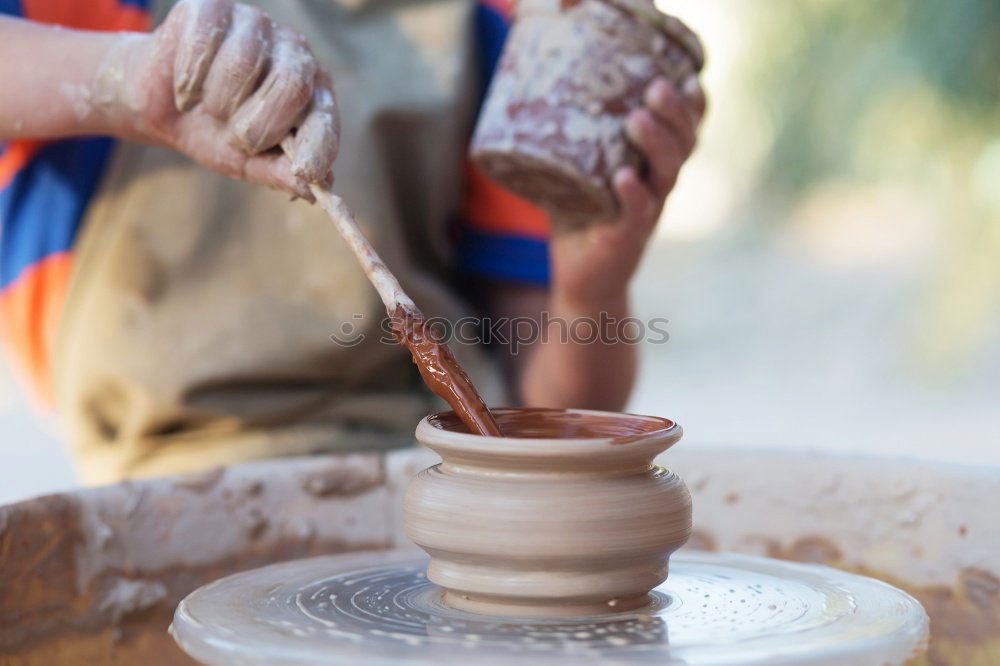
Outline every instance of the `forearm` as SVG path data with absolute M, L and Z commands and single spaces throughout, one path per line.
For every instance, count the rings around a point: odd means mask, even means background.
M 678 87 L 666 79 L 656 79 L 646 88 L 642 106 L 630 112 L 626 125 L 628 136 L 646 159 L 645 174 L 631 167 L 620 168 L 614 175 L 612 184 L 621 208 L 618 219 L 577 226 L 562 226 L 554 222 L 549 247 L 552 286 L 548 296 L 540 289 L 514 288 L 510 285 L 495 287 L 494 312 L 538 318 L 545 311 L 550 317 L 548 342 L 536 343 L 511 357 L 511 382 L 521 402 L 530 405 L 557 407 L 587 407 L 618 411 L 625 406 L 637 372 L 638 354 L 635 337 L 638 332 L 629 324 L 628 287 L 683 164 L 695 146 L 697 126 L 705 110 L 705 98 L 696 75 Z M 602 325 L 595 339 L 570 335 L 560 340 L 561 326 L 576 324 L 578 333 L 584 319 Z
M 98 72 L 109 52 L 122 37 L 118 34 L 70 30 L 7 17 L 0 17 L 0 79 L 3 83 L 0 108 L 0 139 L 35 138 L 54 138 L 78 135 L 111 134 L 113 129 L 104 112 L 97 83 Z
M 555 289 L 549 297 L 548 341 L 533 344 L 515 359 L 515 376 L 521 401 L 528 406 L 563 408 L 586 408 L 619 411 L 625 406 L 636 376 L 638 354 L 636 345 L 622 339 L 622 322 L 629 317 L 628 299 L 626 293 L 601 299 L 600 302 L 574 302 Z

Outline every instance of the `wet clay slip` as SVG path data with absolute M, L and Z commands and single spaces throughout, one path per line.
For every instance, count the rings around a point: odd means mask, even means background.
M 458 415 L 465 426 L 477 434 L 487 436 L 501 436 L 501 431 L 488 407 L 448 346 L 437 337 L 419 310 L 397 306 L 392 318 L 395 334 L 400 343 L 409 350 L 425 384 L 437 395 L 446 401 Z
M 505 436 L 487 438 L 470 434 L 453 413 L 436 414 L 421 421 L 416 432 L 417 440 L 440 455 L 443 462 L 416 475 L 403 500 L 406 534 L 432 557 L 426 576 L 444 590 L 444 604 L 474 613 L 526 617 L 551 617 L 592 615 L 632 609 L 649 604 L 648 592 L 667 578 L 669 556 L 687 540 L 691 529 L 691 501 L 687 488 L 676 474 L 652 463 L 654 457 L 680 439 L 683 430 L 670 420 L 652 417 L 577 410 L 501 409 L 492 411 Z
M 646 86 L 659 76 L 679 85 L 702 69 L 704 58 L 699 39 L 677 19 L 659 12 L 650 0 L 523 0 L 481 113 L 470 149 L 474 161 L 499 183 L 550 211 L 554 222 L 574 227 L 593 219 L 610 219 L 619 212 L 612 186 L 613 174 L 623 166 L 643 167 L 640 155 L 627 141 L 623 126 L 630 111 L 641 105 Z

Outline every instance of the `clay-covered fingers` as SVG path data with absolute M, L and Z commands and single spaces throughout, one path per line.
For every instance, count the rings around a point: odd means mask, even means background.
M 704 95 L 698 96 L 700 86 L 693 77 L 697 88 L 691 92 L 691 97 L 663 79 L 657 79 L 648 86 L 644 98 L 644 105 L 631 113 L 626 122 L 626 132 L 629 138 L 642 152 L 649 166 L 648 184 L 655 194 L 663 198 L 672 190 L 682 165 L 693 150 L 697 139 L 697 127 L 704 108 Z
M 290 29 L 279 27 L 274 30 L 274 45 L 272 49 L 270 67 L 263 81 L 232 117 L 232 130 L 235 143 L 241 149 L 253 155 L 275 147 L 300 120 L 303 112 L 312 99 L 318 66 L 303 37 Z
M 704 116 L 707 106 L 707 99 L 699 77 L 696 75 L 691 75 L 680 85 L 680 91 L 695 113 L 696 119 L 696 124 L 700 124 Z
M 309 189 L 308 184 L 293 174 L 290 159 L 280 151 L 274 150 L 266 153 L 247 157 L 242 165 L 243 172 L 239 178 L 285 191 L 312 202 L 313 196 Z
M 162 101 L 151 105 L 157 139 L 180 150 L 210 168 L 230 176 L 281 189 L 311 199 L 308 183 L 332 184 L 332 164 L 338 153 L 340 121 L 332 83 L 321 69 L 302 36 L 290 28 L 279 26 L 264 11 L 230 0 L 180 0 L 157 32 L 153 91 Z M 287 148 L 287 156 L 278 146 Z
M 307 184 L 292 173 L 291 160 L 285 153 L 278 149 L 273 149 L 257 155 L 248 155 L 237 147 L 223 141 L 218 141 L 209 134 L 209 141 L 205 140 L 205 134 L 197 134 L 190 144 L 179 146 L 181 151 L 192 156 L 202 164 L 228 177 L 254 183 L 281 190 L 312 201 L 312 195 Z M 201 123 L 203 116 L 190 121 L 195 124 Z
M 639 148 L 648 165 L 648 185 L 662 199 L 672 190 L 681 167 L 688 153 L 682 146 L 682 139 L 675 137 L 673 130 L 655 116 L 649 109 L 642 107 L 631 112 L 626 122 L 626 133 L 635 146 Z
M 265 14 L 256 8 L 238 3 L 233 9 L 230 28 L 218 51 L 204 84 L 204 105 L 207 112 L 221 120 L 227 120 L 245 100 L 251 95 L 269 64 L 273 40 L 273 21 Z
M 685 86 L 690 81 L 698 82 L 697 77 L 692 77 L 676 87 L 664 79 L 657 79 L 647 87 L 644 97 L 644 103 L 656 119 L 671 129 L 686 158 L 693 150 L 697 137 L 697 129 L 704 106 L 696 108 L 694 101 L 683 92 Z
M 174 63 L 174 94 L 176 107 L 180 111 L 188 111 L 201 100 L 204 83 L 218 51 L 230 29 L 234 5 L 233 0 L 183 0 L 172 12 L 168 20 L 180 21 L 182 25 Z
M 332 185 L 332 166 L 339 150 L 340 118 L 334 88 L 328 75 L 320 70 L 317 74 L 312 100 L 305 118 L 299 126 L 291 143 L 292 173 L 298 178 L 308 183 L 319 183 L 326 186 Z

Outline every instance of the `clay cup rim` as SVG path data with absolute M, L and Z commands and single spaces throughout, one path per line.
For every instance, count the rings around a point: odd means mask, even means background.
M 521 463 L 537 467 L 548 461 L 561 466 L 572 466 L 649 464 L 655 456 L 669 448 L 682 437 L 683 431 L 679 424 L 667 418 L 625 413 L 578 409 L 498 408 L 491 410 L 502 428 L 524 426 L 523 418 L 541 418 L 550 424 L 565 426 L 567 436 L 546 435 L 489 437 L 473 434 L 467 431 L 453 412 L 438 412 L 422 419 L 416 428 L 416 437 L 419 442 L 441 455 L 443 460 L 471 464 L 486 461 L 504 466 L 517 466 Z M 589 428 L 594 434 L 587 436 L 581 435 Z

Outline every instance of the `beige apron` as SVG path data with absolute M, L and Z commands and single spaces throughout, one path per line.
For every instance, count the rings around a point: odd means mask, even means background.
M 337 233 L 318 208 L 273 191 L 220 177 L 171 152 L 122 143 L 88 213 L 75 254 L 74 273 L 56 344 L 54 360 L 57 406 L 82 477 L 88 484 L 195 470 L 248 459 L 336 450 L 385 448 L 409 444 L 417 419 L 437 407 L 404 350 L 383 340 L 381 303 Z M 276 0 L 257 3 L 280 22 L 300 30 L 335 81 L 341 106 L 343 133 L 334 189 L 354 208 L 360 224 L 416 302 L 429 314 L 456 318 L 469 313 L 446 285 L 452 261 L 446 231 L 459 206 L 463 156 L 472 123 L 477 90 L 471 3 L 465 0 Z M 491 402 L 502 401 L 499 378 L 481 349 L 461 344 L 454 349 Z M 345 338 L 366 337 L 354 346 L 337 345 L 330 336 Z

